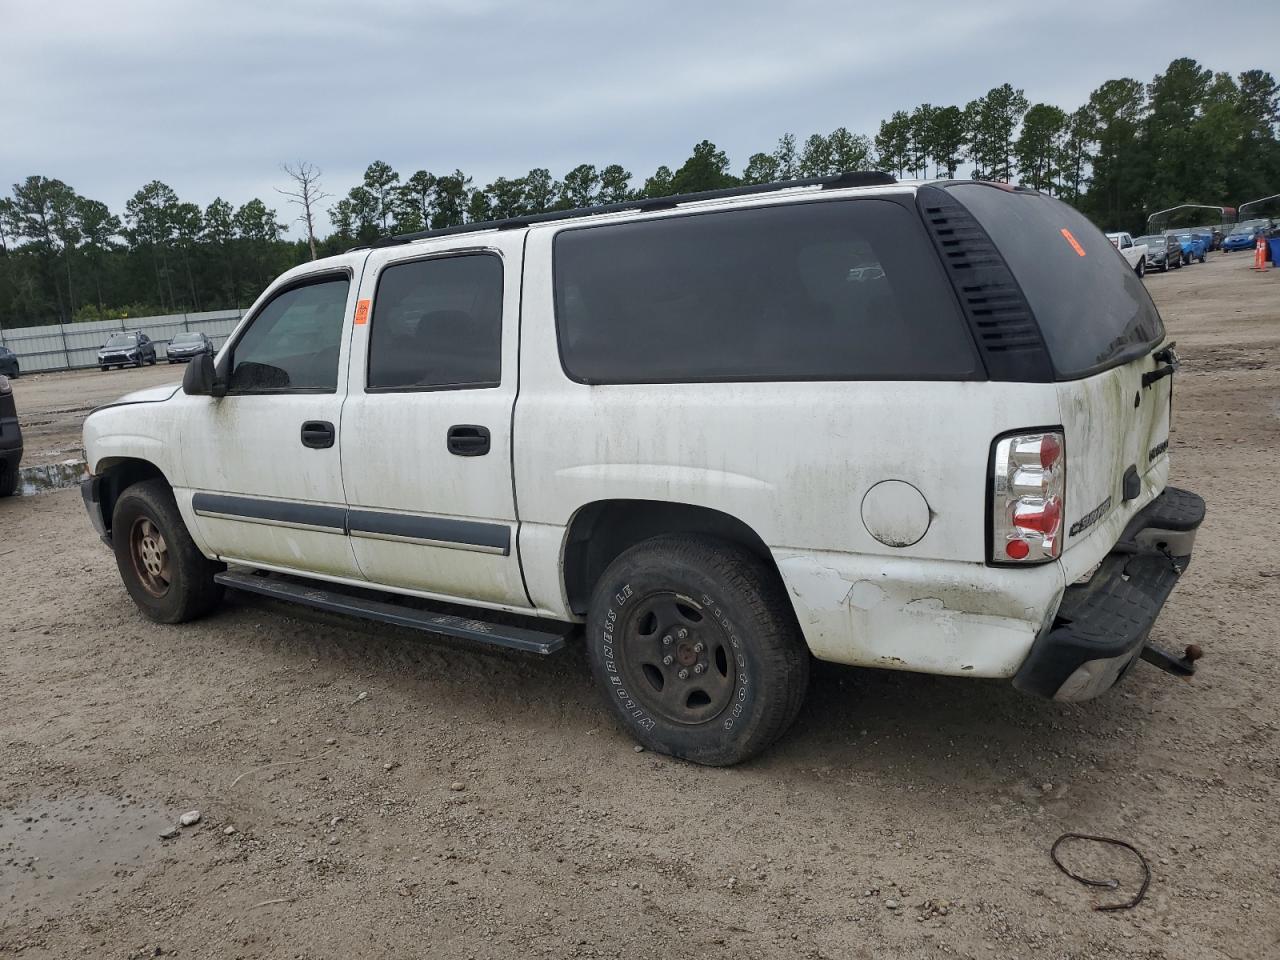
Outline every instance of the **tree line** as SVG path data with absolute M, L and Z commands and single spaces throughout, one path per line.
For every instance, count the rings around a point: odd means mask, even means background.
M 1185 202 L 1231 203 L 1280 191 L 1280 86 L 1269 72 L 1251 69 L 1232 77 L 1181 57 L 1147 83 L 1131 78 L 1105 81 L 1075 110 L 1029 101 L 1024 91 L 1006 83 L 963 105 L 925 105 L 894 111 L 871 136 L 841 128 L 800 139 L 785 133 L 770 150 L 753 153 L 736 173 L 726 153 L 705 139 L 675 169 L 663 165 L 641 181 L 620 163 L 578 165 L 557 178 L 545 167 L 480 185 L 462 171 L 400 173 L 381 160 L 369 164 L 361 181 L 327 207 L 319 169 L 309 162 L 282 165 L 281 197 L 297 214 L 298 240 L 283 237 L 290 229 L 276 209 L 257 197 L 237 206 L 219 197 L 202 209 L 157 180 L 143 186 L 118 214 L 57 179 L 30 175 L 0 201 L 0 327 L 85 319 L 231 308 L 249 304 L 278 273 L 298 263 L 388 235 L 585 206 L 857 170 L 883 169 L 900 177 L 953 177 L 965 166 L 978 178 L 1024 182 L 1076 206 L 1105 229 L 1141 230 L 1149 213 Z

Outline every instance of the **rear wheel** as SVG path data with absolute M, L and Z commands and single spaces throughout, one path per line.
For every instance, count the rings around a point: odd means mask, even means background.
M 800 708 L 808 683 L 809 655 L 778 574 L 737 544 L 706 537 L 657 537 L 626 550 L 604 572 L 594 591 L 587 624 L 588 650 L 594 677 L 612 710 L 636 740 L 655 751 L 708 765 L 732 765 L 765 750 L 790 726 Z
M 1138 277 L 1140 278 L 1144 277 L 1145 273 L 1145 259 L 1139 261 L 1136 270 Z
M 221 599 L 223 591 L 213 578 L 225 565 L 203 557 L 184 524 L 169 486 L 162 479 L 152 479 L 127 487 L 116 502 L 112 520 L 112 541 L 119 571 L 128 592 L 146 616 L 158 622 L 176 623 L 200 617 L 213 609 Z

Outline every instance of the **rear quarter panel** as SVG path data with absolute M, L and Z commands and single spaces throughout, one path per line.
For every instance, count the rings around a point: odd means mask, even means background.
M 601 499 L 657 500 L 706 506 L 743 520 L 779 556 L 859 555 L 874 567 L 884 560 L 945 561 L 984 572 L 988 457 L 993 436 L 1007 429 L 1059 423 L 1058 396 L 1052 384 L 896 381 L 586 385 L 571 381 L 562 370 L 555 330 L 551 262 L 552 229 L 529 232 L 522 322 L 521 389 L 515 412 L 515 478 L 521 526 L 520 546 L 532 600 L 541 609 L 567 611 L 559 572 L 565 529 L 580 508 Z M 916 486 L 929 505 L 930 519 L 926 535 L 910 546 L 890 547 L 873 538 L 862 521 L 861 504 L 871 486 L 890 478 Z

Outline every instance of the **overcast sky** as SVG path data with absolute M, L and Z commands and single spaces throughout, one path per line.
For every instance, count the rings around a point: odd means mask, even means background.
M 0 0 L 0 186 L 34 173 L 59 178 L 121 213 L 125 200 L 147 180 L 160 179 L 202 206 L 219 194 L 237 204 L 257 195 L 286 212 L 271 187 L 284 184 L 279 163 L 304 158 L 323 168 L 325 189 L 341 196 L 373 159 L 385 160 L 400 172 L 464 170 L 479 185 L 545 165 L 558 177 L 577 163 L 622 163 L 641 180 L 661 163 L 676 166 L 706 137 L 728 152 L 736 172 L 756 150 L 769 150 L 784 131 L 803 136 L 841 126 L 870 135 L 891 111 L 925 102 L 960 105 L 1007 80 L 1031 98 L 1074 109 L 1105 79 L 1127 75 L 1148 80 L 1176 56 L 1192 56 L 1214 70 L 1279 69 L 1280 5 L 1271 0 L 1216 4 L 1143 0 L 1083 0 L 1057 5 L 1004 3 L 988 14 L 981 3 L 861 3 L 836 0 L 736 0 L 732 2 L 567 0 L 422 0 L 398 3 L 363 0 L 207 0 Z

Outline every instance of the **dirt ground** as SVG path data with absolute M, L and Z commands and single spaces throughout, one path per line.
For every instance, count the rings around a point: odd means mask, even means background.
M 1173 650 L 1195 641 L 1206 650 L 1198 676 L 1182 683 L 1143 664 L 1103 699 L 1066 706 L 1022 697 L 1006 683 L 819 666 L 798 724 L 766 757 L 732 770 L 705 769 L 636 751 L 600 705 L 578 647 L 548 660 L 502 655 L 235 597 L 211 619 L 175 628 L 148 623 L 133 608 L 73 489 L 0 502 L 0 956 L 69 957 L 773 957 L 1259 958 L 1280 956 L 1280 677 L 1275 646 L 1280 608 L 1280 513 L 1272 512 L 1280 445 L 1280 272 L 1257 276 L 1239 254 L 1147 280 L 1186 361 L 1174 393 L 1173 481 L 1202 493 L 1210 509 L 1193 564 L 1156 625 L 1157 638 Z M 31 376 L 16 384 L 32 450 L 73 448 L 79 420 L 91 405 L 174 372 L 161 367 L 134 372 Z M 1084 888 L 1060 874 L 1048 858 L 1050 845 L 1065 830 L 1130 840 L 1150 861 L 1151 889 L 1138 909 L 1108 913 L 1090 907 L 1131 896 L 1142 872 L 1122 851 L 1064 850 L 1077 870 L 1122 880 L 1120 890 Z M 158 836 L 190 808 L 202 819 L 169 841 Z

